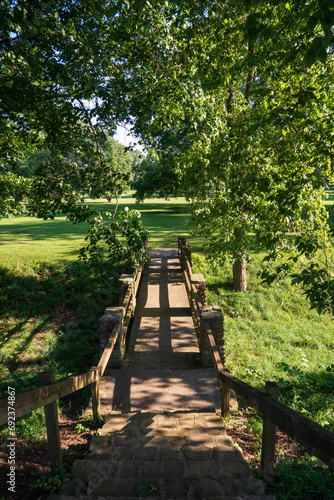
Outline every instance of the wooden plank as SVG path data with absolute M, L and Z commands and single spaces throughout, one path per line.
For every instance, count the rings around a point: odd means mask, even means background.
M 143 266 L 141 266 L 136 275 L 135 282 L 135 294 L 137 297 L 138 290 L 141 282 L 143 270 Z
M 97 366 L 99 377 L 102 377 L 108 363 L 116 342 L 119 334 L 121 330 L 122 325 L 123 324 L 119 323 L 114 326 L 114 327 L 106 345 L 99 362 Z
M 95 382 L 90 385 L 91 389 L 92 402 L 93 418 L 95 420 L 99 420 L 97 419 L 101 416 L 100 409 L 100 405 L 99 384 L 99 380 L 98 378 Z M 96 372 L 98 373 L 99 371 L 97 367 L 92 367 L 90 371 Z
M 183 250 L 182 249 L 181 260 L 183 260 L 186 271 L 189 277 L 193 274 L 192 272 L 192 268 L 188 258 L 185 251 Z
M 221 414 L 223 418 L 227 418 L 230 417 L 230 397 L 231 391 L 230 384 L 228 379 L 224 379 L 226 380 L 223 383 L 221 380 Z M 228 371 L 228 369 L 224 367 L 224 371 Z
M 261 454 L 261 477 L 268 483 L 272 483 L 274 478 L 275 451 L 276 435 L 276 427 L 275 423 L 270 420 L 267 416 L 264 416 L 263 421 L 262 449 Z M 265 391 L 269 396 L 275 400 L 278 400 L 278 386 L 276 382 L 271 382 L 267 381 L 265 385 Z
M 191 293 L 191 284 L 190 279 L 186 270 L 184 270 L 184 277 L 187 291 L 188 295 L 188 297 Z
M 324 428 L 278 401 L 276 401 L 257 389 L 229 374 L 225 372 L 219 372 L 219 377 L 221 381 L 228 380 L 231 388 L 240 396 L 252 407 L 259 411 L 277 425 L 278 427 L 303 446 L 313 455 L 317 457 L 334 470 L 334 433 Z
M 197 289 L 195 284 L 191 283 L 192 294 L 193 294 L 197 310 L 199 311 L 202 309 L 203 305 L 201 300 Z
M 131 302 L 128 307 L 124 320 L 124 327 L 125 333 L 126 333 L 128 326 L 130 322 L 131 317 L 132 317 L 134 306 L 133 301 L 134 297 L 132 294 L 131 299 L 132 299 Z
M 217 375 L 218 376 L 220 372 L 224 370 L 224 369 L 218 349 L 210 326 L 208 322 L 203 322 L 203 325 L 204 331 L 208 340 L 208 344 L 210 349 L 211 354 L 214 364 Z
M 122 306 L 126 312 L 127 310 L 131 299 L 132 293 L 132 286 L 128 286 L 128 289 L 126 293 L 123 301 Z
M 63 380 L 54 383 L 50 385 L 46 385 L 25 391 L 16 394 L 16 402 L 15 406 L 16 412 L 16 419 L 32 411 L 55 401 L 87 386 L 93 383 L 97 379 L 98 375 L 90 371 L 89 371 L 84 374 L 67 378 Z M 7 396 L 0 398 L 0 425 L 3 425 L 7 423 Z
M 47 438 L 51 470 L 55 470 L 55 469 L 58 464 L 61 468 L 63 464 L 60 437 L 58 415 L 58 409 L 56 401 L 55 401 L 44 406 L 46 428 L 47 430 Z M 53 371 L 49 371 L 41 373 L 41 381 L 43 385 L 50 384 L 55 382 L 55 377 Z

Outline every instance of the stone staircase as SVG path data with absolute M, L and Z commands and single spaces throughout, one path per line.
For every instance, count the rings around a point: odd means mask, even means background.
M 59 494 L 50 496 L 49 500 L 99 500 L 147 498 L 155 499 L 260 500 L 275 500 L 273 496 L 265 496 L 262 481 L 254 479 L 249 467 L 226 433 L 223 422 L 218 413 L 220 405 L 220 393 L 214 368 L 201 368 L 198 344 L 176 250 L 162 249 L 151 252 L 151 260 L 144 271 L 127 352 L 121 369 L 110 370 L 100 383 L 101 412 L 106 418 L 106 423 L 91 442 L 89 452 L 84 459 L 74 462 L 71 479 L 64 483 Z
M 98 436 L 93 437 L 89 451 L 84 460 L 78 460 L 73 464 L 72 479 L 64 483 L 59 494 L 50 496 L 49 500 L 106 500 L 117 499 L 128 500 L 138 498 L 162 499 L 253 500 L 276 500 L 273 496 L 265 495 L 262 481 L 254 479 L 250 469 L 226 433 L 220 417 L 214 412 L 148 412 L 115 413 L 109 415 Z

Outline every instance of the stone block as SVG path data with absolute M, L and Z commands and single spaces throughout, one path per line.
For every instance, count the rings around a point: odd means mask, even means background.
M 169 482 L 174 480 L 177 479 L 181 480 L 184 474 L 184 461 L 175 460 L 173 461 L 167 461 L 163 463 L 163 475 L 165 479 L 165 481 L 169 483 Z
M 178 459 L 179 453 L 178 449 L 170 447 L 161 447 L 159 451 L 159 457 L 161 461 L 174 461 Z
M 194 447 L 198 446 L 200 447 L 204 447 L 208 449 L 213 449 L 214 447 L 214 436 L 212 436 L 208 434 L 195 433 L 191 436 L 187 436 L 186 441 L 186 446 Z
M 236 453 L 235 449 L 231 448 L 231 446 L 226 446 L 225 449 L 221 447 L 217 448 L 214 448 L 212 452 L 212 459 L 215 460 L 223 462 L 234 461 L 239 457 Z
M 222 477 L 220 477 L 219 482 L 221 485 L 224 491 L 226 496 L 231 495 L 236 492 L 234 484 L 234 482 L 230 477 L 226 476 Z
M 194 498 L 201 500 L 210 496 L 219 496 L 223 497 L 225 493 L 223 488 L 221 484 L 217 481 L 212 479 L 206 479 L 199 479 L 195 481 L 193 493 Z
M 225 461 L 222 465 L 223 472 L 227 475 L 233 478 L 246 478 L 251 476 L 251 472 L 249 467 L 247 463 L 240 460 L 234 460 L 229 461 Z
M 120 466 L 117 471 L 117 476 L 122 477 L 134 477 L 138 475 L 138 465 L 131 461 L 128 460 L 121 462 Z
M 132 289 L 134 300 L 134 308 L 135 306 L 135 275 L 133 274 L 122 274 L 119 280 L 120 291 L 119 294 L 119 305 L 122 306 L 125 297 L 129 287 L 132 287 Z
M 215 427 L 220 426 L 223 432 L 224 428 L 223 425 L 223 420 L 217 414 L 213 413 L 211 414 L 206 414 L 202 416 L 198 416 L 196 419 L 196 423 L 198 427 L 205 427 L 203 428 Z
M 156 460 L 158 448 L 153 446 L 151 447 L 140 447 L 135 449 L 134 452 L 134 459 L 137 460 L 152 461 Z
M 179 480 L 175 479 L 170 481 L 165 480 L 165 490 L 168 498 L 174 498 L 178 499 L 182 497 L 187 497 L 187 495 L 189 488 L 190 484 L 190 480 Z
M 202 274 L 192 274 L 191 277 L 191 283 L 195 285 L 198 295 L 203 307 L 207 306 L 207 302 L 206 285 L 204 277 Z
M 191 446 L 185 445 L 187 446 L 182 447 L 182 452 L 187 460 L 198 460 L 202 461 L 209 460 L 210 458 L 210 454 L 211 450 L 210 450 L 204 446 Z
M 138 440 L 136 436 L 126 435 L 117 436 L 115 438 L 115 446 L 131 446 L 133 447 L 139 444 Z
M 137 461 L 136 463 L 138 471 L 138 476 L 143 477 L 148 477 L 153 476 L 158 478 L 161 474 L 162 466 L 161 462 L 158 462 L 154 460 L 149 460 L 151 461 L 144 460 L 146 461 Z
M 101 483 L 94 491 L 94 495 L 101 496 L 109 496 L 116 497 L 118 496 L 121 491 L 123 496 L 131 496 L 134 490 L 136 483 L 136 479 L 132 477 L 123 478 L 117 477 L 111 478 L 105 478 Z
M 124 307 L 107 307 L 104 314 L 99 320 L 100 340 L 101 353 L 104 350 L 111 334 L 114 328 L 118 323 L 122 323 L 122 326 L 112 353 L 110 359 L 108 366 L 112 368 L 121 368 L 123 359 L 125 352 L 125 343 L 123 323 L 124 315 Z
M 150 438 L 149 444 L 150 448 L 151 446 L 155 447 L 172 446 L 171 442 L 170 442 L 168 437 L 164 435 L 165 436 L 156 436 L 151 439 Z
M 61 488 L 60 493 L 62 495 L 66 495 L 72 496 L 78 498 L 79 496 L 87 494 L 87 485 L 85 482 L 78 478 L 74 478 L 64 482 Z
M 192 461 L 188 462 L 188 473 L 187 477 L 192 478 L 209 478 L 213 479 L 217 477 L 219 473 L 220 469 L 219 462 L 211 460 L 203 461 Z
M 111 458 L 114 460 L 131 460 L 136 450 L 136 448 L 130 447 L 125 447 L 120 446 L 116 447 L 113 447 L 111 451 Z

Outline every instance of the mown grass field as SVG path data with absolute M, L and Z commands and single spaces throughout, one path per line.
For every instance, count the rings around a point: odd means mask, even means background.
M 118 291 L 117 280 L 120 274 L 129 270 L 124 262 L 116 268 L 91 269 L 85 264 L 77 260 L 78 251 L 83 246 L 87 228 L 85 224 L 74 225 L 61 216 L 52 221 L 44 221 L 29 217 L 18 217 L 0 221 L 0 389 L 3 395 L 9 385 L 16 387 L 17 391 L 38 385 L 41 371 L 53 369 L 57 379 L 85 371 L 97 361 L 99 356 L 98 319 L 105 307 L 116 303 Z M 190 210 L 184 199 L 148 200 L 138 206 L 130 195 L 121 199 L 120 208 L 140 209 L 145 227 L 150 233 L 148 248 L 177 247 L 177 235 L 185 235 L 195 251 L 193 257 L 196 272 L 203 273 L 207 284 L 209 302 L 223 307 L 225 319 L 226 364 L 234 375 L 259 388 L 263 388 L 265 380 L 275 380 L 280 386 L 280 400 L 334 432 L 334 355 L 333 318 L 328 315 L 320 316 L 309 308 L 309 304 L 299 289 L 291 286 L 288 280 L 268 287 L 261 284 L 257 274 L 262 256 L 254 254 L 248 268 L 248 292 L 240 295 L 232 290 L 232 269 L 229 263 L 222 267 L 214 267 L 200 250 L 201 240 L 190 237 Z M 33 441 L 45 433 L 42 410 L 18 422 L 17 431 Z M 112 211 L 113 205 L 100 200 L 90 203 L 94 208 Z M 334 201 L 334 194 L 330 194 L 327 203 L 329 207 Z M 87 398 L 87 394 L 83 396 L 82 408 Z M 279 498 L 300 498 L 287 496 Z
M 33 266 L 46 262 L 51 264 L 63 261 L 75 261 L 79 250 L 84 244 L 84 240 L 88 227 L 85 223 L 77 224 L 67 221 L 65 216 L 58 216 L 53 220 L 46 221 L 27 216 L 17 216 L 13 218 L 0 220 L 0 263 L 10 267 L 18 265 Z M 148 248 L 155 248 L 173 246 L 177 245 L 177 236 L 181 233 L 189 234 L 188 223 L 190 216 L 187 204 L 183 198 L 174 199 L 167 201 L 158 199 L 148 200 L 138 205 L 130 194 L 121 198 L 119 205 L 119 211 L 127 206 L 132 209 L 141 210 L 143 222 L 150 235 L 148 243 Z M 87 200 L 87 203 L 94 209 L 101 211 L 114 211 L 114 203 L 108 203 L 104 200 L 96 201 Z

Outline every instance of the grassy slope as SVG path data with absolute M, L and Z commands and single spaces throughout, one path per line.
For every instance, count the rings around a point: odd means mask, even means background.
M 334 431 L 334 374 L 333 353 L 334 347 L 332 318 L 327 315 L 319 317 L 317 313 L 309 309 L 309 304 L 299 290 L 291 287 L 288 281 L 269 287 L 261 285 L 256 275 L 260 261 L 255 257 L 248 269 L 248 292 L 244 294 L 235 293 L 232 289 L 230 266 L 226 265 L 223 269 L 212 270 L 202 255 L 194 254 L 195 271 L 203 273 L 206 279 L 209 303 L 219 305 L 224 309 L 225 323 L 226 363 L 234 375 L 263 390 L 265 380 L 274 380 L 280 385 L 280 400 L 326 427 Z
M 86 224 L 75 225 L 58 216 L 54 221 L 41 221 L 26 216 L 0 221 L 0 269 L 3 292 L 0 301 L 0 346 L 3 363 L 0 374 L 5 386 L 8 380 L 22 384 L 37 383 L 36 364 L 42 369 L 54 368 L 59 376 L 81 371 L 98 352 L 98 334 L 96 321 L 104 306 L 115 300 L 117 293 L 116 281 L 111 288 L 105 285 L 103 276 L 96 281 L 85 265 L 76 261 L 77 251 L 84 243 Z M 260 259 L 256 255 L 248 270 L 249 290 L 248 294 L 236 294 L 231 288 L 231 266 L 213 270 L 201 253 L 195 256 L 196 270 L 203 273 L 207 281 L 210 302 L 223 306 L 226 323 L 225 333 L 228 365 L 234 374 L 261 388 L 267 379 L 277 380 L 281 388 L 281 399 L 327 427 L 334 428 L 333 405 L 333 359 L 332 320 L 328 316 L 320 317 L 310 309 L 303 296 L 287 283 L 269 288 L 261 286 L 256 275 Z M 178 234 L 189 235 L 189 209 L 184 199 L 160 200 L 148 200 L 139 206 L 131 196 L 123 196 L 119 208 L 127 206 L 141 210 L 145 227 L 150 231 L 149 248 L 176 247 Z M 68 356 L 69 348 L 80 339 L 81 348 L 76 358 Z M 90 204 L 95 208 L 110 211 L 114 206 L 100 200 Z M 189 239 L 197 250 L 201 241 Z M 334 195 L 330 195 L 329 203 L 333 202 Z
M 45 221 L 25 216 L 0 220 L 0 360 L 0 392 L 6 390 L 8 383 L 15 384 L 17 391 L 39 383 L 39 371 L 54 369 L 57 378 L 85 371 L 99 353 L 98 326 L 98 317 L 103 313 L 104 307 L 115 304 L 118 290 L 117 279 L 127 269 L 109 270 L 108 277 L 97 269 L 97 279 L 84 263 L 77 261 L 78 250 L 83 246 L 87 228 L 87 224 L 74 224 L 59 216 L 54 221 Z M 178 232 L 183 233 L 189 219 L 189 211 L 184 199 L 175 200 L 171 203 L 161 200 L 149 200 L 139 206 L 131 196 L 121 198 L 120 208 L 127 206 L 142 210 L 144 222 L 153 235 L 148 243 L 150 248 L 176 246 Z M 99 201 L 89 204 L 99 210 L 112 210 L 114 205 Z M 72 346 L 77 346 L 80 340 L 80 347 L 73 356 Z

